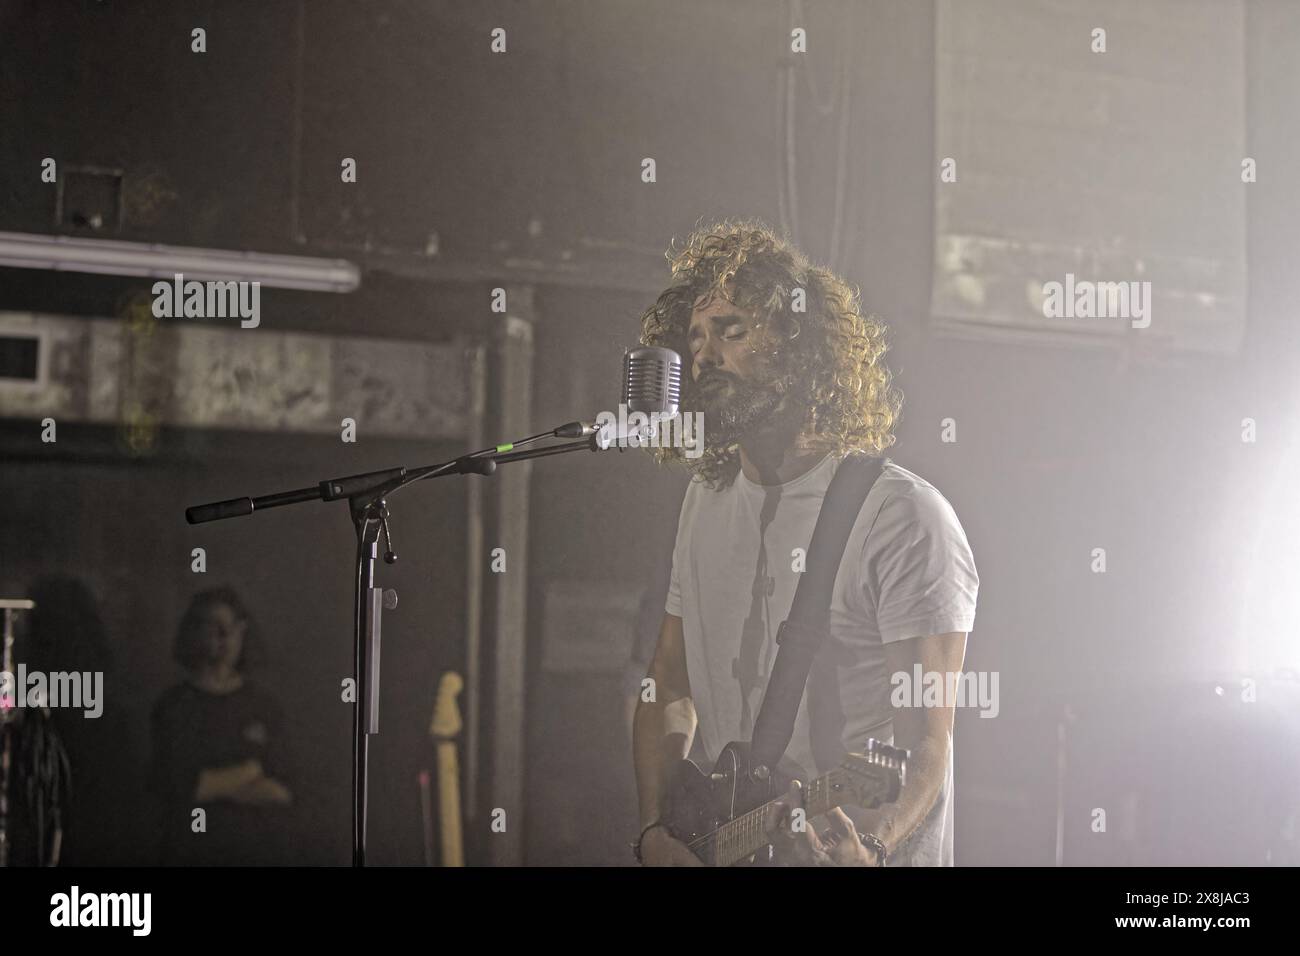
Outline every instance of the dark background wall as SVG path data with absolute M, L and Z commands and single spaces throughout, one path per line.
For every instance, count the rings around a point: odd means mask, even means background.
M 489 289 L 506 281 L 536 285 L 532 424 L 541 428 L 613 405 L 620 349 L 635 340 L 638 316 L 666 279 L 663 250 L 702 216 L 755 215 L 780 221 L 786 168 L 777 79 L 790 64 L 785 3 L 652 4 L 42 3 L 0 2 L 0 229 L 53 232 L 53 187 L 38 182 L 41 158 L 124 169 L 125 219 L 114 238 L 347 257 L 364 265 L 363 288 L 350 295 L 267 293 L 264 327 L 435 340 L 490 334 Z M 1298 196 L 1287 180 L 1300 146 L 1294 101 L 1300 8 L 1257 0 L 1247 3 L 1247 147 L 1270 171 L 1247 191 L 1247 340 L 1238 355 L 1127 364 L 1113 353 L 942 338 L 929 324 L 934 195 L 934 8 L 928 3 L 807 4 L 809 35 L 853 56 L 848 178 L 837 191 L 834 160 L 840 117 L 811 109 L 808 76 L 796 85 L 800 243 L 812 258 L 841 268 L 894 333 L 891 361 L 907 399 L 895 459 L 940 487 L 962 518 L 981 572 L 980 608 L 965 667 L 1001 672 L 1001 716 L 957 715 L 958 863 L 1049 863 L 1053 855 L 1059 717 L 1071 703 L 1068 851 L 1076 862 L 1257 862 L 1260 838 L 1189 843 L 1182 835 L 1207 820 L 1281 813 L 1288 791 L 1261 746 L 1295 743 L 1293 712 L 1235 707 L 1211 692 L 1251 662 L 1242 616 L 1255 554 L 1282 502 L 1271 489 L 1296 438 Z M 165 651 L 188 590 L 190 531 L 176 520 L 184 504 L 366 468 L 439 459 L 450 447 L 207 433 L 171 436 L 148 461 L 125 457 L 109 430 L 70 431 L 55 456 L 32 444 L 33 421 L 5 423 L 3 587 L 16 592 L 38 574 L 62 569 L 85 576 L 101 599 L 131 712 L 129 753 L 141 754 L 143 705 L 174 676 Z M 545 596 L 556 582 L 581 580 L 637 598 L 671 539 L 683 480 L 627 454 L 610 461 L 569 455 L 534 466 L 531 489 L 525 843 L 528 863 L 623 862 L 635 812 L 619 670 L 555 671 L 542 668 Z M 272 673 L 292 713 L 313 796 L 311 859 L 346 859 L 347 713 L 334 703 L 347 662 L 348 525 L 301 510 L 255 527 L 204 531 L 213 566 L 247 593 L 277 651 Z M 385 690 L 387 727 L 427 724 L 428 674 L 456 660 L 464 617 L 461 564 L 436 542 L 463 537 L 456 491 L 419 489 L 403 504 L 395 585 L 403 597 Z M 112 317 L 130 281 L 0 269 L 0 309 Z M 417 862 L 410 733 L 403 753 L 379 756 L 376 851 L 381 862 Z M 1131 837 L 1090 841 L 1086 809 L 1135 805 Z M 825 101 L 831 80 L 829 56 L 802 63 Z M 1267 440 L 1243 446 L 1239 421 L 1256 417 Z M 488 31 L 506 27 L 510 53 L 490 55 Z M 1112 572 L 1090 574 L 1089 552 L 1106 546 Z M 343 156 L 358 159 L 359 183 L 338 182 Z M 959 442 L 940 443 L 940 420 L 957 418 Z M 189 31 L 206 28 L 208 53 L 189 52 Z M 643 156 L 658 160 L 658 183 L 639 181 Z M 1211 773 L 1201 756 L 1208 741 L 1224 761 Z

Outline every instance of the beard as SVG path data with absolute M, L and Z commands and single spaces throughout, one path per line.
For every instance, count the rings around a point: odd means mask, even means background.
M 718 448 L 723 448 L 751 436 L 765 425 L 773 421 L 782 409 L 786 398 L 786 390 L 780 380 L 745 382 L 726 373 L 712 371 L 702 374 L 696 384 L 705 418 L 704 423 L 706 440 Z

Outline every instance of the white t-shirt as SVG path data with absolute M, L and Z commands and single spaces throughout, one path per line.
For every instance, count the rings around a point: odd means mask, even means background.
M 783 767 L 805 782 L 835 767 L 844 752 L 862 751 L 868 737 L 892 743 L 890 687 L 882 643 L 951 632 L 971 632 L 974 622 L 978 580 L 971 549 L 953 508 L 930 483 L 889 461 L 865 499 L 849 538 L 833 589 L 830 636 L 817 654 Z M 841 460 L 829 455 L 810 471 L 783 485 L 757 485 L 740 472 L 731 486 L 714 492 L 697 480 L 689 483 L 681 509 L 665 611 L 682 618 L 689 680 L 702 748 L 711 762 L 730 740 L 749 740 L 776 653 L 775 633 L 789 613 L 800 572 L 796 548 L 806 555 L 823 498 Z M 903 848 L 896 850 L 890 864 L 952 865 L 952 761 L 949 753 L 949 774 L 935 809 Z M 808 701 L 814 699 L 816 734 L 810 733 Z

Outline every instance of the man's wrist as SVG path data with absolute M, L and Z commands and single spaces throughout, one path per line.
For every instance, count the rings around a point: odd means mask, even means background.
M 642 846 L 646 836 L 649 832 L 659 827 L 664 826 L 663 822 L 658 819 L 644 826 L 638 838 L 631 846 L 635 858 L 638 863 L 643 863 L 642 852 Z
M 874 855 L 876 867 L 883 867 L 887 865 L 888 849 L 882 840 L 873 833 L 863 833 L 859 831 L 858 835 L 859 841 Z

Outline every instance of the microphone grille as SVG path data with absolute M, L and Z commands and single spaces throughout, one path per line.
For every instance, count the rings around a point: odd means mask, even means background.
M 680 405 L 682 364 L 679 354 L 667 348 L 646 346 L 627 351 L 624 356 L 624 383 L 622 399 L 629 411 L 659 412 L 669 417 L 677 414 Z

